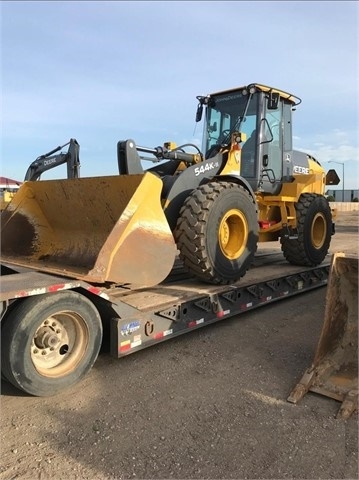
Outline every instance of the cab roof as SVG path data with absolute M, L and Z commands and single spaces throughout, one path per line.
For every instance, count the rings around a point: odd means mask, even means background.
M 248 91 L 252 88 L 267 93 L 278 93 L 280 97 L 285 99 L 289 101 L 295 105 L 299 105 L 301 103 L 301 99 L 294 95 L 279 89 L 261 84 L 257 83 L 251 83 L 250 85 L 230 89 L 217 92 L 210 94 L 210 96 L 227 93 L 231 93 L 236 92 L 243 90 L 247 90 Z

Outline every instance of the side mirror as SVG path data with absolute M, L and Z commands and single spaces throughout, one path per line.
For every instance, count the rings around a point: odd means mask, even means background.
M 275 110 L 278 108 L 279 98 L 279 93 L 271 92 L 270 93 L 268 99 L 267 105 L 267 109 L 270 110 Z
M 196 122 L 200 122 L 202 118 L 203 110 L 203 104 L 200 103 L 197 108 L 196 117 Z

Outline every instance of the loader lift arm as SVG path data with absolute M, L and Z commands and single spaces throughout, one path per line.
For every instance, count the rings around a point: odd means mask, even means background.
M 76 139 L 72 139 L 67 143 L 58 147 L 47 153 L 39 156 L 29 167 L 25 176 L 24 181 L 35 181 L 40 179 L 42 173 L 63 164 L 67 163 L 67 178 L 79 178 L 80 165 L 79 152 L 80 147 Z M 69 144 L 68 152 L 55 155 L 53 154 L 60 151 Z
M 117 153 L 119 173 L 121 175 L 143 173 L 143 170 L 141 160 L 149 160 L 155 163 L 164 160 L 183 162 L 190 165 L 203 161 L 203 155 L 195 144 L 187 144 L 176 147 L 172 145 L 168 142 L 162 146 L 151 148 L 136 145 L 133 139 L 129 139 L 124 141 L 119 141 L 117 145 Z M 192 147 L 196 149 L 198 153 L 188 153 L 183 150 L 184 147 Z M 153 158 L 145 158 L 139 156 L 138 152 L 154 155 Z M 155 170 L 157 169 L 149 169 L 149 171 Z

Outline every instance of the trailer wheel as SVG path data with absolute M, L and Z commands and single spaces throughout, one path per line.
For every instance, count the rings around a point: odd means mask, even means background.
M 39 396 L 51 396 L 77 383 L 86 375 L 93 365 L 98 355 L 102 340 L 102 324 L 100 316 L 97 310 L 89 300 L 81 294 L 71 291 L 64 291 L 56 293 L 26 298 L 13 308 L 6 318 L 2 328 L 1 345 L 1 355 L 2 363 L 1 368 L 6 379 L 16 387 L 32 395 Z
M 258 232 L 257 212 L 253 198 L 245 188 L 234 183 L 224 182 L 211 182 L 197 188 L 186 200 L 182 206 L 174 235 L 180 252 L 180 256 L 188 270 L 200 279 L 209 283 L 220 284 L 227 284 L 237 281 L 245 274 L 253 260 L 257 248 Z
M 332 216 L 330 207 L 328 201 L 323 195 L 306 193 L 301 195 L 298 202 L 295 206 L 297 217 L 297 223 L 298 239 L 292 239 L 281 237 L 281 246 L 285 259 L 294 265 L 313 266 L 318 265 L 323 262 L 328 252 L 330 244 L 332 232 Z

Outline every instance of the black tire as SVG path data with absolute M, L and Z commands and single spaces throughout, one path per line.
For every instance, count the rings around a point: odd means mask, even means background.
M 288 262 L 295 265 L 310 266 L 315 266 L 321 264 L 328 253 L 332 234 L 332 216 L 329 204 L 325 197 L 317 194 L 306 193 L 301 195 L 298 202 L 295 206 L 297 218 L 297 223 L 298 239 L 292 239 L 281 237 L 281 246 L 284 256 Z
M 38 396 L 50 396 L 56 394 L 80 381 L 90 370 L 97 358 L 102 342 L 102 324 L 100 316 L 94 305 L 85 297 L 76 292 L 70 291 L 65 291 L 26 298 L 9 312 L 2 327 L 1 348 L 2 372 L 6 379 L 16 387 L 31 395 Z
M 184 264 L 191 273 L 207 283 L 220 284 L 228 284 L 237 281 L 246 273 L 252 262 L 257 248 L 258 236 L 258 228 L 257 213 L 255 203 L 249 192 L 243 187 L 234 183 L 224 182 L 211 182 L 195 189 L 182 205 L 174 235 Z

